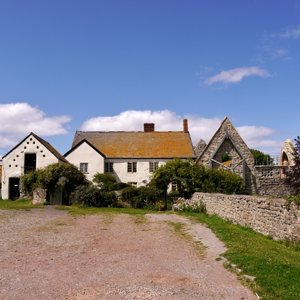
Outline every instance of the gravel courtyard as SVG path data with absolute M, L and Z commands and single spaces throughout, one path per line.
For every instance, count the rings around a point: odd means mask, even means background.
M 171 214 L 149 214 L 144 217 L 121 214 L 103 214 L 75 217 L 51 207 L 26 211 L 8 211 L 0 210 L 0 299 L 26 300 L 59 299 L 76 299 L 80 300 L 93 299 L 173 299 L 242 300 L 253 300 L 258 298 L 237 280 L 236 276 L 224 268 L 221 261 L 215 261 L 219 254 L 225 251 L 224 247 L 206 227 L 192 223 L 186 218 Z M 186 233 L 175 229 L 177 223 L 182 223 Z

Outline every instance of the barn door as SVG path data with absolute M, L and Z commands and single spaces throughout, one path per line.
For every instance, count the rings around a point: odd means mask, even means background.
M 9 199 L 14 200 L 19 198 L 20 196 L 20 178 L 9 178 Z

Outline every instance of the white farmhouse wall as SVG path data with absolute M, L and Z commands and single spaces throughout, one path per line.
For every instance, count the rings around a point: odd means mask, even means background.
M 79 169 L 80 169 L 80 163 L 88 163 L 88 171 L 85 175 L 88 180 L 92 181 L 93 178 L 96 173 L 103 173 L 104 171 L 104 157 L 98 152 L 94 149 L 88 144 L 84 142 L 67 155 L 65 157 L 69 162 L 73 164 Z
M 2 188 L 1 193 L 2 199 L 9 199 L 9 178 L 15 177 L 17 178 L 21 177 L 24 173 L 25 153 L 36 153 L 36 168 L 42 168 L 50 164 L 58 162 L 58 158 L 52 153 L 41 143 L 33 136 L 31 135 L 25 140 L 16 148 L 6 156 L 3 158 L 2 179 Z
M 138 185 L 136 186 L 141 186 L 145 185 L 150 182 L 153 173 L 150 172 L 149 167 L 149 162 L 159 162 L 159 166 L 161 166 L 165 164 L 170 159 L 107 159 L 104 161 L 109 162 L 113 162 L 114 170 L 114 174 L 116 177 L 118 181 L 128 183 L 135 183 Z M 137 172 L 132 172 L 134 173 L 127 172 L 127 166 L 128 162 L 137 162 Z

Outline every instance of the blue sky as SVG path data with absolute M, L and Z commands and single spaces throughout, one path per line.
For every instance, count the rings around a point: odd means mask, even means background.
M 63 154 L 70 148 L 75 129 L 110 130 L 141 130 L 144 122 L 155 122 L 157 130 L 181 130 L 183 117 L 188 117 L 194 144 L 201 138 L 208 140 L 225 116 L 229 117 L 249 146 L 273 154 L 277 154 L 283 141 L 288 138 L 292 139 L 300 134 L 298 117 L 300 109 L 300 0 L 230 0 L 226 1 L 216 0 L 204 1 L 158 0 L 97 0 L 51 0 L 0 0 L 0 155 L 5 153 L 32 130 L 53 144 Z

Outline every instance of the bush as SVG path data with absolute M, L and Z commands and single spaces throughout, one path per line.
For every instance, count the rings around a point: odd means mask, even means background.
M 208 176 L 198 188 L 197 186 L 197 190 L 201 192 L 215 193 L 234 194 L 245 194 L 245 185 L 243 179 L 238 175 L 226 170 L 222 169 L 206 169 L 207 174 Z
M 237 194 L 241 194 L 245 193 L 245 187 L 244 180 L 239 175 L 223 169 L 210 169 L 200 165 L 196 165 L 189 161 L 174 160 L 167 163 L 156 171 L 150 184 L 163 190 L 166 192 L 171 182 L 176 183 L 178 188 L 178 196 L 180 197 L 189 198 L 195 191 L 213 193 Z
M 21 178 L 21 184 L 23 191 L 27 194 L 32 196 L 33 190 L 36 188 L 40 188 L 47 189 L 50 193 L 54 191 L 59 187 L 63 187 L 65 193 L 67 198 L 67 203 L 70 194 L 77 186 L 88 183 L 84 175 L 74 165 L 66 163 L 55 163 L 49 165 L 45 168 L 39 169 L 24 175 Z
M 139 187 L 139 188 L 131 186 L 126 188 L 121 191 L 121 196 L 122 200 L 128 203 L 134 208 L 151 208 L 155 207 L 155 203 L 159 200 L 163 192 L 153 187 Z
M 88 206 L 99 207 L 105 207 L 112 206 L 115 201 L 116 203 L 116 196 L 114 192 L 101 191 L 99 188 L 91 184 L 89 185 L 82 185 L 76 188 L 74 192 L 72 193 L 70 197 L 72 204 L 76 204 Z
M 101 190 L 111 191 L 115 190 L 115 186 L 117 182 L 115 177 L 112 174 L 108 173 L 97 173 L 94 175 L 93 182 L 98 185 Z

